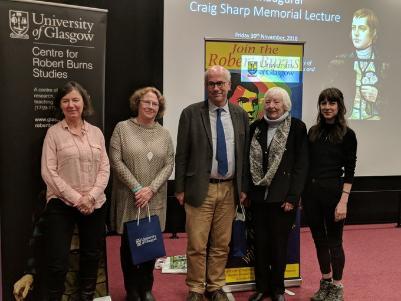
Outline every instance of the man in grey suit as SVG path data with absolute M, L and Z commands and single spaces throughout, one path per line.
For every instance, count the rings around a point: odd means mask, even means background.
M 239 107 L 228 102 L 227 93 L 231 89 L 230 74 L 228 70 L 221 66 L 212 66 L 205 72 L 205 81 L 208 97 L 206 101 L 193 104 L 184 109 L 180 117 L 177 140 L 175 181 L 176 185 L 176 196 L 180 204 L 185 204 L 186 218 L 186 230 L 188 237 L 187 253 L 188 267 L 186 282 L 189 288 L 188 301 L 202 301 L 204 293 L 213 301 L 228 301 L 227 297 L 222 288 L 225 284 L 225 269 L 229 248 L 232 224 L 235 214 L 236 204 L 245 201 L 248 181 L 247 174 L 247 166 L 248 158 L 247 153 L 249 133 L 247 113 Z

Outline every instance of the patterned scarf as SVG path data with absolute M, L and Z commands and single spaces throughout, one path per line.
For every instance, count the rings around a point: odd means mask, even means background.
M 291 117 L 289 114 L 280 124 L 277 129 L 270 145 L 267 163 L 267 170 L 266 174 L 263 174 L 263 151 L 261 146 L 255 137 L 260 133 L 260 129 L 256 128 L 255 132 L 252 138 L 250 148 L 250 169 L 252 180 L 255 185 L 270 186 L 272 180 L 277 170 L 282 158 L 283 154 L 286 149 L 286 144 L 291 124 Z

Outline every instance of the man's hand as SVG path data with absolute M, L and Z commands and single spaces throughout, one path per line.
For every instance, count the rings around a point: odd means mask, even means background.
M 14 288 L 13 292 L 15 299 L 15 300 L 20 301 L 24 300 L 27 296 L 29 291 L 32 288 L 33 280 L 34 282 L 33 275 L 29 274 L 27 274 L 22 277 L 14 284 Z
M 180 193 L 175 193 L 175 195 L 180 205 L 184 205 L 185 200 L 184 197 L 185 193 L 183 192 L 178 192 Z
M 243 204 L 247 197 L 247 194 L 244 192 L 240 192 L 240 203 Z

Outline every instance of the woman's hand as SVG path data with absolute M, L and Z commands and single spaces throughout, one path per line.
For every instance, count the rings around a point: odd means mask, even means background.
M 90 195 L 84 195 L 80 198 L 79 203 L 81 204 L 77 206 L 77 209 L 84 215 L 90 215 L 92 212 L 93 214 L 95 201 Z
M 336 222 L 340 221 L 345 219 L 347 215 L 347 202 L 346 202 L 342 199 L 340 199 L 340 200 L 336 207 L 334 217 Z
M 20 301 L 24 300 L 27 296 L 30 289 L 32 289 L 34 279 L 32 274 L 26 274 L 15 283 L 14 286 L 13 295 L 14 293 L 15 300 Z
M 148 187 L 144 187 L 135 193 L 135 203 L 136 207 L 141 208 L 143 208 L 151 199 L 154 196 L 154 192 L 147 186 Z
M 180 205 L 184 205 L 185 199 L 185 193 L 183 192 L 176 192 L 175 194 L 176 198 Z
M 335 221 L 337 222 L 345 219 L 347 215 L 347 206 L 348 200 L 352 186 L 352 184 L 348 183 L 344 183 L 342 192 L 341 197 L 335 209 L 334 216 Z
M 294 209 L 294 205 L 288 202 L 284 202 L 281 206 L 285 212 L 288 212 Z

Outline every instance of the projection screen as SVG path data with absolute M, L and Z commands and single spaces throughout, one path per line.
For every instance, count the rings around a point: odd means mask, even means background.
M 205 1 L 169 0 L 164 2 L 164 91 L 167 101 L 167 107 L 164 122 L 175 141 L 179 116 L 183 108 L 190 104 L 204 99 L 203 75 L 204 71 L 204 38 L 211 38 L 247 41 L 256 41 L 305 42 L 303 105 L 302 118 L 309 128 L 315 122 L 317 113 L 317 98 L 322 89 L 333 86 L 340 88 L 344 93 L 347 110 L 347 122 L 356 132 L 358 140 L 358 158 L 356 174 L 360 176 L 384 176 L 401 174 L 401 160 L 398 156 L 401 152 L 400 117 L 401 101 L 397 92 L 401 78 L 399 72 L 401 65 L 401 35 L 398 31 L 401 27 L 401 0 L 368 1 L 356 0 L 351 1 L 335 0 L 318 1 L 314 0 L 245 0 Z M 218 58 L 209 64 L 221 63 Z

